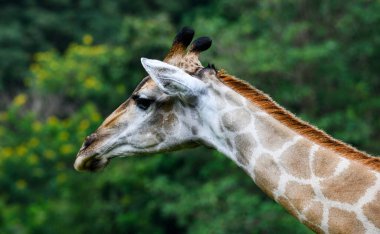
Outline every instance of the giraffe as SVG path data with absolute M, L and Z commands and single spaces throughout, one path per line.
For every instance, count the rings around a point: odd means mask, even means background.
M 317 233 L 380 233 L 380 159 L 366 154 L 330 136 L 296 117 L 273 101 L 269 96 L 245 82 L 211 65 L 203 67 L 198 58 L 199 54 L 211 46 L 211 40 L 206 37 L 197 38 L 187 51 L 195 33 L 192 29 L 185 27 L 178 33 L 168 54 L 163 61 L 142 58 L 141 62 L 148 74 L 137 87 L 130 98 L 123 103 L 105 120 L 95 132 L 86 138 L 75 160 L 74 166 L 77 171 L 97 171 L 103 169 L 113 157 L 117 157 L 164 152 L 205 145 L 220 151 L 242 168 L 265 193 L 280 204 L 301 222 Z

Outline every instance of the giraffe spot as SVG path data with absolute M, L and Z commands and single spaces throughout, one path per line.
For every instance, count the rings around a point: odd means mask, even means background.
M 268 154 L 262 154 L 256 161 L 256 163 L 254 169 L 255 179 L 255 183 L 267 194 L 271 197 L 273 197 L 273 192 L 278 186 L 281 174 L 279 168 L 275 162 L 272 156 Z
M 172 132 L 174 130 L 178 123 L 178 119 L 174 113 L 170 113 L 165 119 L 164 128 L 165 132 L 168 133 Z
M 357 218 L 354 212 L 351 212 L 347 211 L 337 208 L 331 208 L 329 211 L 328 224 L 330 233 L 339 233 L 346 234 L 351 233 L 356 234 L 361 233 L 365 233 L 365 229 L 363 225 Z
M 298 218 L 298 213 L 297 211 L 292 204 L 293 203 L 290 203 L 289 199 L 284 196 L 280 196 L 277 200 L 277 202 L 283 206 L 291 215 L 297 218 Z
M 284 195 L 288 198 L 289 202 L 293 205 L 298 212 L 302 212 L 303 209 L 308 206 L 311 201 L 315 196 L 315 194 L 313 188 L 309 185 L 304 185 L 293 181 L 289 181 L 286 186 Z
M 239 94 L 229 91 L 230 92 L 226 92 L 225 96 L 225 100 L 231 105 L 239 106 L 243 106 L 242 98 L 239 95 Z
M 380 228 L 380 192 L 378 192 L 375 198 L 375 199 L 363 206 L 363 212 L 364 214 L 368 219 L 370 221 L 378 228 Z
M 323 211 L 323 207 L 322 203 L 317 201 L 314 201 L 309 204 L 307 209 L 304 211 L 304 215 L 307 221 L 315 225 L 320 226 L 322 221 Z
M 163 124 L 164 118 L 162 114 L 159 114 L 155 115 L 153 119 L 149 122 L 151 123 L 147 125 L 157 125 L 161 127 Z
M 173 111 L 173 103 L 171 102 L 166 102 L 161 106 L 161 110 L 166 113 Z
M 315 223 L 310 222 L 307 220 L 302 220 L 302 223 L 309 227 L 312 230 L 316 233 L 324 233 L 324 232 L 319 226 L 314 224 Z
M 310 177 L 309 158 L 310 151 L 311 149 L 311 145 L 308 141 L 304 140 L 301 140 L 296 143 L 290 147 L 282 154 L 281 159 L 282 164 L 285 170 L 290 174 L 296 177 L 306 179 Z
M 365 193 L 367 189 L 375 183 L 376 178 L 374 174 L 370 172 L 363 166 L 359 164 L 355 163 L 351 163 L 349 167 L 338 176 L 329 178 L 324 180 L 320 183 L 322 192 L 326 198 L 337 201 L 342 202 L 353 204 Z
M 234 142 L 235 140 L 235 145 L 238 152 L 237 155 L 237 160 L 243 165 L 248 165 L 249 161 L 249 157 L 251 156 L 253 149 L 256 145 L 256 143 L 253 138 L 252 134 L 248 133 L 243 133 L 245 134 L 240 134 L 235 137 Z
M 289 200 L 289 199 L 283 196 L 280 196 L 277 200 L 291 215 L 299 219 L 298 213 L 294 206 Z M 307 220 L 301 220 L 301 222 L 317 233 L 324 233 L 319 226 Z
M 339 159 L 335 156 L 333 152 L 323 149 L 319 149 L 315 154 L 313 165 L 314 174 L 319 177 L 328 177 L 333 175 L 336 168 L 339 162 Z
M 222 116 L 222 122 L 225 128 L 232 132 L 235 132 L 240 130 L 244 128 L 250 123 L 251 119 L 249 112 L 244 109 L 240 108 L 226 113 Z
M 281 125 L 278 121 L 268 117 L 268 118 L 261 116 L 256 116 L 255 121 L 256 131 L 257 129 L 259 139 L 261 143 L 264 147 L 268 149 L 273 150 L 280 148 L 283 144 L 290 140 L 294 135 L 292 132 L 285 127 Z

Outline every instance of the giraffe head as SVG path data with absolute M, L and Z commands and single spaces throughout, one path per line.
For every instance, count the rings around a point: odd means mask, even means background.
M 104 168 L 110 159 L 114 157 L 154 153 L 192 147 L 202 144 L 207 144 L 207 139 L 200 137 L 199 130 L 209 116 L 202 115 L 202 109 L 209 104 L 211 99 L 209 89 L 212 81 L 217 81 L 217 72 L 213 66 L 203 67 L 198 59 L 199 53 L 211 47 L 211 40 L 204 36 L 194 41 L 188 50 L 187 49 L 193 39 L 194 30 L 187 28 L 178 33 L 168 54 L 163 61 L 142 58 L 141 63 L 149 75 L 140 83 L 131 96 L 108 117 L 95 132 L 86 138 L 77 156 L 74 166 L 76 170 L 89 170 L 94 171 Z

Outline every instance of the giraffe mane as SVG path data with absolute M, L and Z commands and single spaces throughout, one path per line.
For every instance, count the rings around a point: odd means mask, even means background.
M 273 100 L 266 94 L 250 85 L 250 84 L 226 73 L 223 69 L 216 74 L 220 81 L 262 109 L 276 119 L 291 129 L 310 140 L 339 154 L 348 159 L 351 159 L 359 162 L 380 173 L 380 158 L 371 156 L 347 144 L 332 137 L 323 131 L 298 118 L 293 114 L 286 110 Z

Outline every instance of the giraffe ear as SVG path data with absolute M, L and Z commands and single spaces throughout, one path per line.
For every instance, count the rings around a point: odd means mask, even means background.
M 171 96 L 177 96 L 185 98 L 187 100 L 192 99 L 205 91 L 206 85 L 204 82 L 190 75 L 181 69 L 177 67 L 158 60 L 149 59 L 145 58 L 141 58 L 141 62 L 144 68 L 150 76 L 156 83 L 162 91 Z

